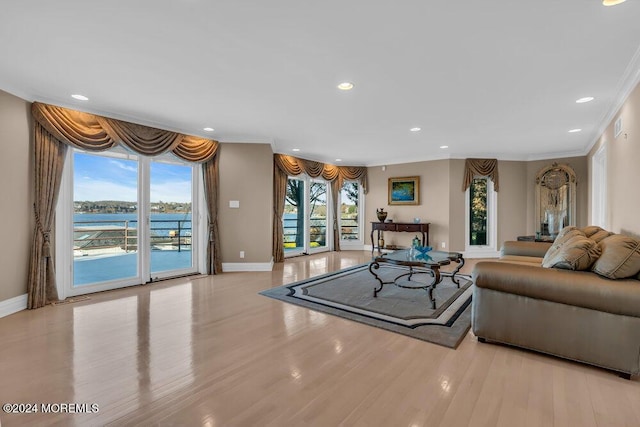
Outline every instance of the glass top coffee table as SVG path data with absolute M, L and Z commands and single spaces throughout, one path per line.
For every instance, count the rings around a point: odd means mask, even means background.
M 415 250 L 405 249 L 375 257 L 369 265 L 369 271 L 375 278 L 379 282 L 380 286 L 374 289 L 374 298 L 381 291 L 385 284 L 393 284 L 398 287 L 412 289 L 426 289 L 433 309 L 437 308 L 433 292 L 437 284 L 441 282 L 443 277 L 449 277 L 459 288 L 460 284 L 456 276 L 464 264 L 464 259 L 461 253 L 453 252 L 431 251 L 424 253 Z M 393 280 L 386 281 L 377 273 L 381 267 L 398 269 L 399 273 Z M 426 274 L 433 278 L 426 283 L 411 280 L 415 274 Z M 441 272 L 439 267 L 450 264 L 454 261 L 458 264 L 452 272 Z

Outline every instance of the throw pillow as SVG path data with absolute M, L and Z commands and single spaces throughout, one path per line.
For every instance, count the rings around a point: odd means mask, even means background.
M 619 279 L 631 277 L 640 273 L 640 240 L 624 235 L 612 235 L 602 240 L 599 244 L 602 250 L 602 254 L 598 260 L 594 263 L 592 270 L 599 275 L 612 279 Z
M 574 226 L 566 226 L 559 232 L 554 241 L 554 243 L 558 242 L 560 240 L 564 239 L 564 237 L 568 234 L 574 234 L 572 233 L 576 230 L 583 232 Z
M 565 235 L 563 241 L 560 245 L 553 245 L 546 254 L 543 260 L 542 266 L 546 268 L 555 268 L 573 270 L 589 270 L 601 253 L 601 247 L 594 241 L 584 236 L 579 230 L 567 239 L 566 239 L 569 234 Z
M 615 233 L 605 230 L 598 226 L 588 226 L 581 229 L 580 230 L 588 237 L 597 242 L 599 242 L 605 238 Z
M 542 265 L 544 267 L 551 265 L 551 260 L 555 259 L 561 250 L 562 246 L 573 236 L 583 236 L 584 238 L 584 233 L 573 226 L 569 226 L 562 229 L 550 247 L 545 254 L 543 258 Z

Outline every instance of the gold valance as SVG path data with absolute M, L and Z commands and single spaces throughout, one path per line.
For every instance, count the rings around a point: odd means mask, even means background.
M 35 102 L 32 106 L 32 111 L 34 119 L 56 138 L 60 141 L 81 149 L 93 151 L 104 151 L 121 144 L 137 153 L 149 156 L 155 156 L 169 151 L 182 159 L 192 162 L 205 162 L 213 158 L 219 146 L 217 141 L 155 128 L 69 109 Z
M 282 262 L 284 258 L 284 247 L 283 236 L 284 232 L 282 220 L 284 213 L 288 176 L 296 176 L 304 173 L 314 178 L 320 176 L 331 183 L 332 193 L 331 203 L 338 213 L 340 208 L 338 204 L 340 191 L 345 180 L 357 180 L 362 185 L 363 191 L 367 193 L 367 167 L 337 166 L 280 154 L 274 154 L 274 201 L 273 234 L 273 257 L 275 262 Z M 333 232 L 334 250 L 340 251 L 340 238 L 338 226 L 338 215 L 334 215 L 333 226 Z
M 304 173 L 314 178 L 319 176 L 328 181 L 333 181 L 337 179 L 340 184 L 346 180 L 356 180 L 360 182 L 365 193 L 367 192 L 367 167 L 341 166 L 337 166 L 281 154 L 274 154 L 274 161 L 276 166 L 290 177 Z
M 497 159 L 466 159 L 463 180 L 462 191 L 466 191 L 470 186 L 475 176 L 486 176 L 490 178 L 494 185 L 494 191 L 498 192 L 499 187 L 498 163 Z

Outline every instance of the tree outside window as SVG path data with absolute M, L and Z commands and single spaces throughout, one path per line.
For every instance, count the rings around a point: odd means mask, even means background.
M 486 176 L 481 178 L 475 178 L 471 184 L 469 191 L 470 191 L 470 245 L 475 246 L 487 246 L 487 211 L 487 180 Z

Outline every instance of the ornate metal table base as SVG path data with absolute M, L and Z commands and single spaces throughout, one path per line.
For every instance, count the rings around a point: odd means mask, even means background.
M 464 259 L 460 253 L 437 253 L 440 254 L 446 254 L 446 256 L 436 262 L 423 262 L 416 259 L 404 260 L 399 257 L 395 259 L 383 256 L 375 258 L 369 265 L 369 271 L 375 278 L 379 282 L 380 286 L 374 289 L 374 298 L 382 290 L 385 284 L 392 284 L 400 288 L 415 289 L 422 289 L 426 290 L 433 309 L 436 309 L 436 304 L 433 292 L 436 286 L 441 282 L 443 277 L 451 277 L 451 280 L 460 288 L 460 281 L 455 277 L 464 264 Z M 382 266 L 403 271 L 391 281 L 384 281 L 377 272 Z M 428 283 L 415 282 L 410 281 L 415 274 L 429 274 L 433 279 Z M 458 264 L 454 270 L 450 273 L 440 272 L 440 266 L 450 264 L 452 260 Z M 406 277 L 406 280 L 398 281 Z
M 380 287 L 374 289 L 374 298 L 380 292 L 385 284 L 393 284 L 397 287 L 411 289 L 425 289 L 428 293 L 429 300 L 431 301 L 432 307 L 434 310 L 436 307 L 435 299 L 433 295 L 433 291 L 436 285 L 441 282 L 442 278 L 438 266 L 423 270 L 415 270 L 413 266 L 409 266 L 409 271 L 399 275 L 392 281 L 383 281 L 381 277 L 373 270 L 379 270 L 380 264 L 374 260 L 369 266 L 369 270 L 380 284 Z M 397 282 L 402 278 L 408 276 L 407 281 L 411 283 L 411 277 L 415 274 L 430 274 L 434 279 L 429 283 L 412 282 L 416 285 L 407 285 Z
M 465 261 L 461 254 L 459 257 L 454 257 L 456 258 L 451 260 L 455 262 L 458 264 L 456 268 L 450 273 L 443 273 L 443 275 L 450 277 L 452 281 L 456 284 L 459 289 L 460 287 L 460 283 L 458 279 L 456 279 L 455 275 L 459 272 L 462 267 L 464 266 L 465 262 Z

